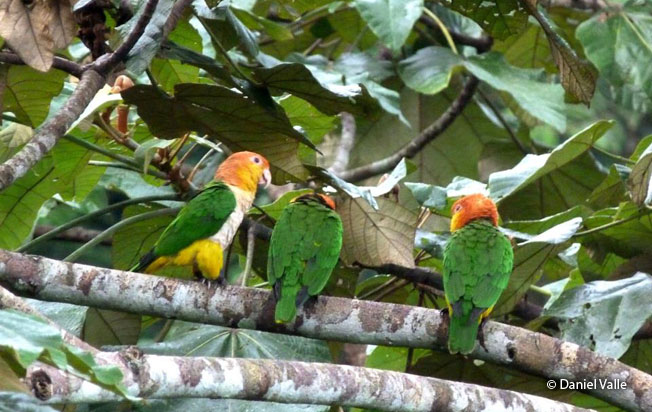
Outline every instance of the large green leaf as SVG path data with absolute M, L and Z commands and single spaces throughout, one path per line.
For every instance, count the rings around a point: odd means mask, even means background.
M 145 120 L 153 133 L 159 137 L 169 139 L 176 138 L 191 130 L 206 134 L 223 142 L 234 151 L 249 150 L 260 153 L 270 161 L 275 182 L 284 183 L 289 180 L 300 180 L 307 175 L 297 155 L 299 142 L 312 146 L 311 142 L 303 135 L 294 129 L 281 108 L 276 105 L 274 110 L 269 110 L 238 92 L 219 86 L 196 84 L 180 84 L 175 86 L 175 93 L 174 97 L 162 93 L 154 87 L 141 85 L 133 87 L 122 93 L 126 103 L 137 105 L 140 116 Z
M 637 255 L 652 252 L 652 221 L 650 217 L 652 211 L 645 210 L 641 211 L 637 205 L 631 202 L 624 202 L 618 207 L 603 209 L 596 212 L 591 216 L 585 219 L 585 226 L 589 229 L 594 229 L 607 224 L 619 223 L 587 235 L 584 242 L 606 249 L 623 257 L 633 257 Z
M 186 64 L 170 59 L 162 59 L 154 58 L 151 64 L 151 71 L 153 75 L 164 90 L 169 91 L 173 90 L 174 86 L 179 83 L 187 83 L 197 81 L 199 74 L 199 67 Z M 175 29 L 167 39 L 194 52 L 201 53 L 202 49 L 201 38 L 197 31 L 186 21 L 181 20 Z
M 593 191 L 588 199 L 589 204 L 595 209 L 599 209 L 616 206 L 622 201 L 629 198 L 627 191 L 626 181 L 631 172 L 628 167 L 618 164 L 614 164 L 610 167 L 608 175 L 604 179 Z
M 32 299 L 26 299 L 29 305 L 33 307 L 47 318 L 53 321 L 73 335 L 80 337 L 81 335 L 86 313 L 89 308 L 72 304 L 57 302 L 49 302 Z
M 595 64 L 601 74 L 609 83 L 613 96 L 622 104 L 629 108 L 643 113 L 649 111 L 652 107 L 652 71 L 648 63 L 652 58 L 652 16 L 648 10 L 639 10 L 626 8 L 621 10 L 605 14 L 599 14 L 581 24 L 577 30 L 577 36 L 583 45 L 586 56 Z
M 145 71 L 156 54 L 163 40 L 163 28 L 171 12 L 174 0 L 161 0 L 157 4 L 151 18 L 144 31 L 128 54 L 126 64 L 127 69 L 133 76 L 138 76 Z M 141 16 L 146 3 L 143 2 L 137 13 L 127 22 L 119 27 L 118 30 L 124 39 L 131 32 Z
M 311 104 L 297 97 L 291 96 L 287 96 L 279 101 L 280 106 L 284 109 L 290 121 L 295 128 L 298 128 L 316 145 L 320 143 L 325 135 L 331 131 L 335 126 L 335 117 L 326 115 L 319 111 Z
M 566 124 L 565 106 L 563 100 L 563 90 L 559 85 L 547 83 L 541 80 L 542 71 L 516 68 L 506 62 L 503 56 L 498 53 L 491 52 L 482 55 L 470 57 L 464 64 L 467 69 L 477 77 L 486 82 L 495 89 L 503 91 L 513 97 L 520 107 L 525 110 L 532 116 L 552 126 L 561 132 L 565 130 Z
M 541 71 L 518 68 L 508 64 L 500 54 L 492 52 L 485 54 L 470 57 L 466 60 L 459 56 L 452 53 L 449 49 L 436 46 L 432 46 L 420 50 L 415 54 L 404 60 L 399 65 L 399 74 L 408 86 L 422 93 L 435 94 L 447 87 L 453 72 L 461 66 L 494 88 L 510 95 L 522 109 L 527 111 L 529 115 L 554 127 L 560 131 L 564 131 L 566 126 L 565 108 L 563 100 L 563 91 L 560 86 L 543 81 Z
M 137 343 L 141 327 L 141 316 L 137 314 L 132 314 L 94 308 L 88 308 L 83 333 L 83 340 L 95 347 L 101 347 L 107 345 L 133 345 Z
M 434 46 L 421 49 L 416 53 L 401 61 L 398 66 L 398 71 L 401 78 L 408 87 L 421 93 L 428 94 L 435 94 L 443 90 L 447 87 L 456 68 L 460 67 L 462 62 L 460 57 L 447 48 Z
M 361 95 L 362 91 L 359 86 L 338 86 L 334 84 L 321 84 L 306 66 L 300 63 L 281 63 L 269 68 L 259 68 L 254 70 L 255 76 L 263 85 L 267 86 L 273 95 L 277 95 L 287 92 L 306 100 L 322 112 L 329 115 L 335 115 L 343 111 L 364 115 L 369 109 L 356 102 L 355 98 L 362 102 Z
M 59 192 L 68 197 L 83 197 L 92 187 L 99 177 L 88 171 L 81 173 L 89 159 L 89 151 L 66 141 L 62 141 L 57 144 L 52 153 L 48 154 L 27 173 L 3 191 L 0 197 L 0 247 L 7 249 L 13 249 L 19 246 L 30 234 L 39 210 L 43 203 Z M 78 188 L 75 183 L 81 183 Z
M 10 310 L 2 309 L 0 312 L 0 350 L 4 349 L 10 351 L 23 368 L 26 368 L 40 356 L 45 352 L 49 352 L 51 357 L 59 359 L 63 355 L 65 365 L 65 355 L 62 354 L 63 346 L 63 342 L 59 330 L 42 320 L 32 316 Z
M 423 0 L 356 0 L 355 5 L 361 15 L 367 22 L 372 30 L 384 44 L 397 51 L 403 46 L 416 20 L 421 16 L 423 7 Z
M 528 25 L 527 29 L 519 34 L 513 35 L 501 41 L 494 42 L 493 50 L 501 52 L 509 63 L 514 66 L 532 69 L 544 69 L 548 72 L 555 72 L 556 68 L 551 54 L 549 42 L 542 28 L 535 23 Z
M 36 127 L 42 123 L 48 114 L 52 99 L 61 92 L 66 74 L 61 71 L 51 71 L 46 74 L 24 66 L 11 66 L 7 72 L 6 83 L 3 95 L 3 112 L 13 112 L 20 123 Z
M 12 156 L 26 143 L 33 137 L 33 128 L 17 123 L 12 123 L 0 131 L 0 161 L 4 162 Z
M 485 147 L 496 140 L 508 142 L 508 133 L 490 121 L 480 107 L 471 102 L 446 130 L 420 152 L 411 160 L 416 164 L 417 170 L 409 176 L 408 180 L 441 185 L 446 185 L 456 176 L 463 176 L 473 179 L 479 179 L 478 167 Z M 351 154 L 350 167 L 365 165 L 394 153 L 411 140 L 440 116 L 457 96 L 456 88 L 451 87 L 433 96 L 420 95 L 406 88 L 401 91 L 401 107 L 412 127 L 407 126 L 394 116 L 384 115 L 378 118 L 373 118 L 367 123 L 359 123 L 355 146 Z
M 357 262 L 364 265 L 376 266 L 388 263 L 392 263 L 410 267 L 414 265 L 412 253 L 416 228 L 416 215 L 396 202 L 381 197 L 376 199 L 379 209 L 375 210 L 369 203 L 361 198 L 346 198 L 338 207 L 338 211 L 342 219 L 344 229 L 341 259 L 349 265 Z
M 488 185 L 490 196 L 494 199 L 499 201 L 526 187 L 533 182 L 569 163 L 585 152 L 614 124 L 610 121 L 599 121 L 577 133 L 549 153 L 540 155 L 527 154 L 513 169 L 497 172 L 490 175 Z
M 618 358 L 626 352 L 633 336 L 652 314 L 652 301 L 648 298 L 652 293 L 652 276 L 643 273 L 639 273 L 630 278 L 614 281 L 595 281 L 566 291 L 544 311 L 544 315 L 554 316 L 560 319 L 559 325 L 562 339 L 576 343 L 613 358 Z
M 526 236 L 518 232 L 508 232 L 519 238 L 530 238 L 524 242 L 518 244 L 514 252 L 514 268 L 507 287 L 496 305 L 492 315 L 497 316 L 509 313 L 522 297 L 527 293 L 529 286 L 535 283 L 543 273 L 543 266 L 548 260 L 568 247 L 567 241 L 574 235 L 581 226 L 582 219 L 575 216 L 580 212 L 578 208 L 571 211 L 552 216 L 537 222 L 525 222 L 514 226 L 522 230 L 528 229 L 546 230 L 535 236 Z
M 632 169 L 629 180 L 633 200 L 638 204 L 643 205 L 652 205 L 652 144 L 640 155 L 639 159 Z
M 192 4 L 196 14 L 200 19 L 210 34 L 214 41 L 219 42 L 224 49 L 228 50 L 239 45 L 252 57 L 256 57 L 259 51 L 256 35 L 239 20 L 232 10 L 228 2 L 221 3 L 215 7 L 209 8 L 205 2 L 195 0 Z
M 498 39 L 503 39 L 519 33 L 527 26 L 528 16 L 519 0 L 498 0 L 494 1 L 474 0 L 447 0 L 446 3 L 454 10 L 472 19 L 476 22 L 486 31 L 492 36 Z

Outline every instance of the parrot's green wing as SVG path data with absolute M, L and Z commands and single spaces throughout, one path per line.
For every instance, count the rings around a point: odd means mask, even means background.
M 444 251 L 444 282 L 445 296 L 452 309 L 449 336 L 449 348 L 452 352 L 470 353 L 473 349 L 477 333 L 478 324 L 483 313 L 493 307 L 506 287 L 512 270 L 513 262 L 513 251 L 508 238 L 489 222 L 481 220 L 469 224 L 455 232 L 450 239 Z
M 316 201 L 301 201 L 289 205 L 284 210 L 275 226 L 270 243 L 268 263 L 268 280 L 274 287 L 277 300 L 276 313 L 276 320 L 280 322 L 289 322 L 295 317 L 297 304 L 302 304 L 309 295 L 317 295 L 325 286 L 338 259 L 342 242 L 342 224 L 338 214 Z
M 207 238 L 217 233 L 236 207 L 236 200 L 233 193 L 225 183 L 217 182 L 208 186 L 188 203 L 168 226 L 155 244 L 154 251 L 154 256 L 168 256 L 176 254 L 196 241 Z

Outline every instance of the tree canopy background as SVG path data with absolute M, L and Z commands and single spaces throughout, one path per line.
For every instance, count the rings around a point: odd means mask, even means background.
M 345 228 L 341 261 L 325 291 L 326 295 L 435 308 L 445 307 L 439 274 L 452 201 L 463 194 L 484 192 L 498 202 L 502 227 L 515 241 L 515 268 L 508 286 L 492 315 L 493 319 L 574 342 L 652 374 L 652 181 L 652 1 L 570 1 L 277 0 L 187 1 L 42 1 L 30 5 L 14 0 L 1 0 L 0 5 L 0 93 L 1 98 L 0 162 L 5 163 L 47 134 L 54 144 L 20 173 L 5 167 L 13 179 L 0 191 L 0 247 L 5 249 L 126 271 L 151 246 L 184 199 L 210 181 L 217 166 L 231 151 L 252 150 L 270 160 L 275 185 L 259 192 L 248 222 L 233 242 L 225 275 L 230 283 L 266 289 L 267 241 L 253 223 L 271 228 L 284 206 L 295 196 L 316 189 L 334 193 Z M 427 349 L 349 344 L 250 330 L 175 321 L 169 329 L 164 319 L 60 303 L 30 302 L 44 314 L 95 347 L 137 344 L 144 352 L 170 355 L 263 358 L 353 364 L 479 384 L 533 394 L 607 412 L 619 408 L 582 392 L 546 389 L 545 379 L 511 369 Z M 57 135 L 42 125 L 54 122 L 79 83 L 80 72 L 128 39 L 149 5 L 152 17 L 129 51 L 107 71 L 109 85 L 122 73 L 136 84 L 113 93 L 108 85 L 99 90 L 71 124 Z M 248 400 L 173 399 L 137 406 L 138 410 L 170 410 L 227 407 L 238 411 L 253 407 Z M 112 410 L 116 405 L 81 405 L 68 410 Z M 263 411 L 291 410 L 285 405 L 266 403 L 255 406 Z M 0 365 L 0 375 L 13 382 L 20 373 Z M 164 274 L 188 279 L 188 270 L 167 268 Z M 20 347 L 0 340 L 5 359 Z M 295 410 L 328 410 L 327 406 L 302 406 Z

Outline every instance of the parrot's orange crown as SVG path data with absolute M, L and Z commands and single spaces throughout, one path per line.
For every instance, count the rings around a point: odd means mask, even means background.
M 309 193 L 304 195 L 299 196 L 291 200 L 291 203 L 294 203 L 298 201 L 312 199 L 317 201 L 321 203 L 325 206 L 333 210 L 336 210 L 336 204 L 332 198 L 324 194 L 313 193 Z
M 262 184 L 266 187 L 270 184 L 271 180 L 270 166 L 268 160 L 264 157 L 256 153 L 248 151 L 235 152 L 222 162 L 218 168 L 215 175 L 215 180 L 220 180 L 230 185 L 232 185 L 249 192 L 255 193 L 258 184 Z
M 452 216 L 450 228 L 451 233 L 463 227 L 470 222 L 477 219 L 488 219 L 494 226 L 498 226 L 498 212 L 495 204 L 492 200 L 481 194 L 472 194 L 461 198 L 454 203 L 451 209 Z

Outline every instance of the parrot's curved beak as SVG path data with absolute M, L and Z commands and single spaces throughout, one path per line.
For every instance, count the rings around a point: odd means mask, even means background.
M 261 177 L 258 182 L 259 185 L 263 185 L 266 189 L 268 187 L 272 180 L 272 178 L 271 173 L 269 169 L 264 169 L 263 173 Z

